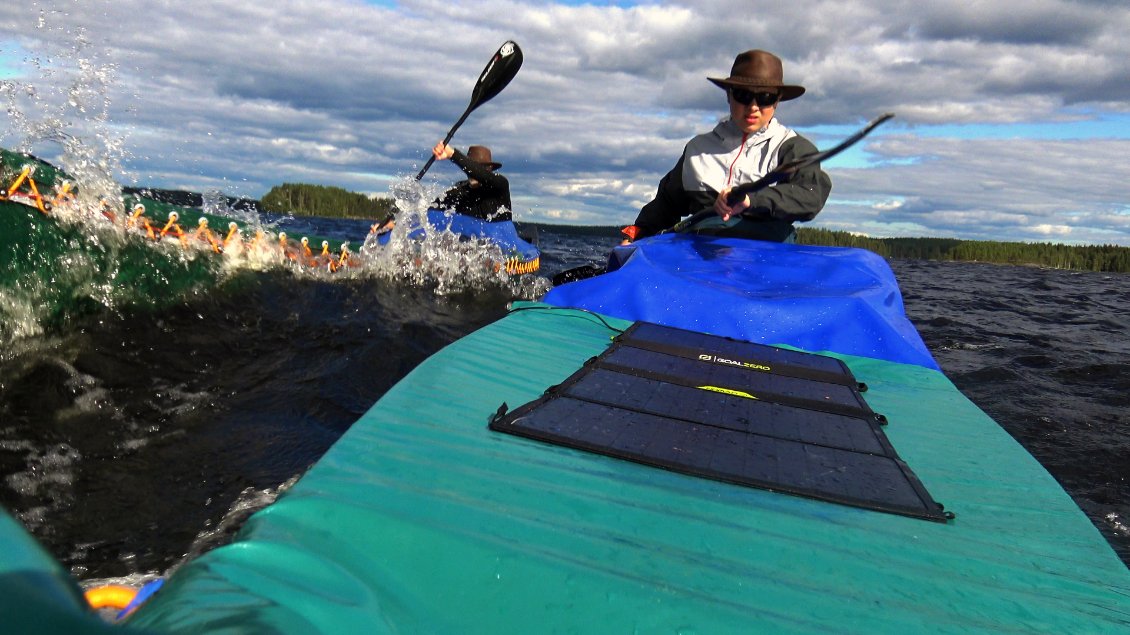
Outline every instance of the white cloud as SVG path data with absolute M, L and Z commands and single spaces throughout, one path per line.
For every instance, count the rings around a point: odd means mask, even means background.
M 1067 237 L 1072 233 L 1073 229 L 1071 226 L 1061 225 L 1037 224 L 1030 229 L 1037 234 L 1053 237 Z
M 414 173 L 465 108 L 477 76 L 496 46 L 513 37 L 524 48 L 525 65 L 510 87 L 470 116 L 455 138 L 456 145 L 489 144 L 511 180 L 518 219 L 595 224 L 628 224 L 692 134 L 708 129 L 723 112 L 722 93 L 704 78 L 725 74 L 735 53 L 753 46 L 773 50 L 785 59 L 786 79 L 805 84 L 809 94 L 780 108 L 780 118 L 823 147 L 838 140 L 825 126 L 845 131 L 884 111 L 899 116 L 866 142 L 876 162 L 867 167 L 829 168 L 835 183 L 832 201 L 815 224 L 879 234 L 1130 243 L 1126 129 L 1114 128 L 1103 138 L 1077 138 L 1071 123 L 1087 118 L 1125 118 L 1130 108 L 1130 5 L 1103 1 L 1005 0 L 995 3 L 801 0 L 785 5 L 716 0 L 621 7 L 496 0 L 467 4 L 428 0 L 372 5 L 353 0 L 264 0 L 175 3 L 132 0 L 39 3 L 43 10 L 0 14 L 0 61 L 38 94 L 17 98 L 28 124 L 10 117 L 0 143 L 25 143 L 30 132 L 61 120 L 68 135 L 121 135 L 123 180 L 138 184 L 195 189 L 218 187 L 236 195 L 259 196 L 276 183 L 308 181 L 368 192 L 386 191 L 392 178 Z M 939 124 L 994 125 L 1052 122 L 1063 126 L 1064 138 L 938 138 L 930 133 Z M 65 104 L 86 73 L 85 114 Z M 435 166 L 429 178 L 448 181 L 459 175 L 451 166 Z

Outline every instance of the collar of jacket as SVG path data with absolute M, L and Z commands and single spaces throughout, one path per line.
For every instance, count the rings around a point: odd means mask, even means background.
M 744 134 L 730 117 L 725 117 L 714 127 L 713 133 L 724 146 L 731 143 L 735 146 L 739 145 L 742 141 Z M 746 140 L 746 145 L 756 145 L 786 133 L 788 129 L 775 117 L 759 130 L 749 135 Z
M 755 180 L 775 167 L 777 162 L 776 151 L 783 142 L 795 134 L 774 117 L 763 129 L 748 136 L 743 145 L 743 132 L 727 117 L 710 132 L 701 134 L 690 142 L 685 150 L 682 178 L 683 189 L 687 191 L 719 191 L 732 184 Z

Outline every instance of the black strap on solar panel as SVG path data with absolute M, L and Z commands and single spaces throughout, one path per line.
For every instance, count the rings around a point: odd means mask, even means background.
M 698 374 L 666 373 L 645 367 L 627 365 L 607 360 L 597 360 L 596 364 L 600 367 L 615 371 L 658 380 L 673 384 L 679 384 L 717 392 L 728 392 L 751 398 L 825 411 L 862 416 L 874 415 L 866 405 L 855 405 L 834 400 L 826 391 L 822 399 L 807 398 L 795 395 L 798 391 L 791 391 L 795 394 L 764 390 L 756 393 L 750 392 L 738 382 L 730 381 L 717 381 L 723 378 L 704 373 Z
M 694 358 L 711 363 L 740 367 L 774 374 L 852 386 L 861 391 L 866 391 L 866 385 L 858 382 L 844 363 L 835 358 L 763 345 L 705 334 L 700 334 L 676 343 L 665 337 L 670 329 L 653 323 L 636 322 L 616 339 L 629 342 L 632 347 L 684 357 Z

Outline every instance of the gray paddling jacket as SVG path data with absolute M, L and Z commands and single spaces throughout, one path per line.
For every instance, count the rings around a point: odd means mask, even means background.
M 683 216 L 712 209 L 719 192 L 730 187 L 755 181 L 782 164 L 816 152 L 816 147 L 808 140 L 773 119 L 761 130 L 751 134 L 743 132 L 727 117 L 710 132 L 698 135 L 689 142 L 675 167 L 662 178 L 654 199 L 642 208 L 635 222 L 639 230 L 636 238 L 652 235 L 676 225 Z M 778 241 L 790 241 L 795 235 L 794 222 L 812 220 L 823 207 L 830 193 L 832 179 L 815 164 L 800 170 L 790 178 L 750 195 L 751 207 L 745 210 L 740 221 L 702 232 Z

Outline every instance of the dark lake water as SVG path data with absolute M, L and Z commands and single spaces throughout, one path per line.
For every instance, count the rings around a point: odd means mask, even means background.
M 380 276 L 307 277 L 275 269 L 239 271 L 152 306 L 117 305 L 113 310 L 78 312 L 33 335 L 9 338 L 0 357 L 0 502 L 81 580 L 162 574 L 186 557 L 226 540 L 248 513 L 263 506 L 314 461 L 383 393 L 433 351 L 504 315 L 506 302 L 515 297 L 537 298 L 549 285 L 445 290 L 437 295 L 435 282 L 392 281 Z M 1126 276 L 978 264 L 894 261 L 909 314 L 945 371 L 962 391 L 1006 428 L 1058 479 L 1123 558 L 1130 563 L 1130 425 L 1125 414 L 1130 403 L 1130 292 Z M 539 232 L 544 276 L 601 258 L 614 239 L 572 234 L 544 227 Z M 364 235 L 368 224 L 316 220 L 292 229 L 341 236 Z

